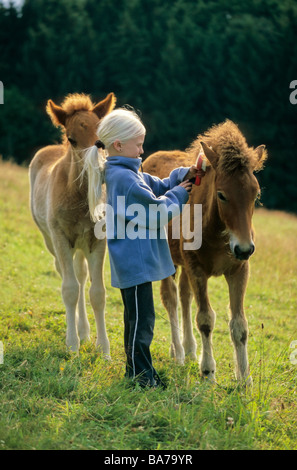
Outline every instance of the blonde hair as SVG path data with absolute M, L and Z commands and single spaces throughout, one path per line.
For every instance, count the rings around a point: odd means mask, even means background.
M 96 213 L 96 207 L 102 197 L 102 185 L 104 181 L 104 164 L 106 155 L 108 155 L 107 149 L 117 140 L 124 142 L 141 135 L 145 135 L 146 130 L 138 115 L 134 111 L 122 108 L 118 108 L 107 115 L 101 120 L 96 133 L 99 140 L 103 143 L 106 150 L 100 149 L 95 145 L 85 150 L 84 162 L 81 177 L 87 172 L 88 178 L 88 202 L 91 219 L 95 222 L 102 217 Z
M 126 109 L 120 108 L 113 111 L 102 119 L 98 127 L 97 133 L 98 137 L 103 143 L 107 149 L 117 140 L 124 142 L 128 141 L 129 139 L 137 137 L 146 133 L 146 130 L 138 115 L 133 111 L 131 111 Z

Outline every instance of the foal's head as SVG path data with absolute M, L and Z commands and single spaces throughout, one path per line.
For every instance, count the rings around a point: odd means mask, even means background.
M 235 124 L 228 120 L 222 124 L 215 126 L 208 132 L 199 138 L 201 144 L 207 157 L 215 171 L 215 196 L 217 200 L 217 205 L 220 217 L 225 225 L 230 237 L 230 248 L 233 255 L 240 260 L 246 260 L 253 254 L 255 247 L 253 238 L 252 219 L 255 201 L 259 196 L 260 192 L 260 188 L 257 180 L 253 173 L 263 168 L 263 164 L 267 156 L 264 144 L 255 149 L 248 147 L 245 139 Z
M 64 141 L 68 141 L 72 148 L 76 150 L 81 150 L 93 145 L 97 138 L 96 131 L 100 120 L 107 114 L 112 111 L 116 103 L 116 99 L 113 93 L 109 93 L 105 99 L 96 104 L 93 103 L 88 95 L 82 94 L 71 94 L 66 97 L 61 106 L 56 105 L 52 100 L 48 101 L 46 110 L 55 126 L 62 126 L 64 133 Z

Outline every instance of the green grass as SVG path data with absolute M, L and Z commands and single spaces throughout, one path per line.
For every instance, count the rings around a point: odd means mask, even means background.
M 166 379 L 169 387 L 164 391 L 131 390 L 123 379 L 125 360 L 123 346 L 122 306 L 119 291 L 110 287 L 108 259 L 106 265 L 107 306 L 106 319 L 111 346 L 112 362 L 106 362 L 95 349 L 95 326 L 89 303 L 88 308 L 92 331 L 92 341 L 82 346 L 79 355 L 70 354 L 65 348 L 65 315 L 60 293 L 60 280 L 54 269 L 52 258 L 45 249 L 42 238 L 29 213 L 29 191 L 27 170 L 7 163 L 0 166 L 0 279 L 1 285 L 0 308 L 0 338 L 4 346 L 4 364 L 0 365 L 0 449 L 75 449 L 128 450 L 265 449 L 297 449 L 297 366 L 290 363 L 290 342 L 297 338 L 296 293 L 296 278 L 297 218 L 287 214 L 262 210 L 256 212 L 254 222 L 257 233 L 257 250 L 251 261 L 251 275 L 245 301 L 246 312 L 249 323 L 249 355 L 254 384 L 251 390 L 245 391 L 238 388 L 234 376 L 233 352 L 228 329 L 228 297 L 225 283 L 222 278 L 210 280 L 210 295 L 217 317 L 214 335 L 214 350 L 217 363 L 217 385 L 211 385 L 200 378 L 198 364 L 190 361 L 183 367 L 177 365 L 169 358 L 170 330 L 166 312 L 160 301 L 158 282 L 154 286 L 157 316 L 152 352 L 155 367 Z M 197 342 L 200 349 L 200 338 L 196 331 Z

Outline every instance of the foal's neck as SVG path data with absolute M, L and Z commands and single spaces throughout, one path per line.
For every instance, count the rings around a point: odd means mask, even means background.
M 65 156 L 65 160 L 68 166 L 68 176 L 67 189 L 71 191 L 79 192 L 83 192 L 87 183 L 85 178 L 81 179 L 81 174 L 83 167 L 83 160 L 81 155 L 81 151 L 73 150 L 70 145 Z

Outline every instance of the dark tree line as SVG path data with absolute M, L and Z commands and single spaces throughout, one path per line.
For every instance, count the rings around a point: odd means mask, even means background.
M 18 163 L 28 163 L 36 150 L 42 146 L 59 140 L 59 131 L 53 127 L 45 112 L 46 101 L 50 98 L 59 103 L 67 93 L 87 92 L 96 102 L 112 90 L 116 95 L 120 106 L 127 103 L 140 111 L 148 131 L 145 147 L 146 155 L 161 149 L 185 149 L 197 135 L 213 124 L 228 118 L 236 122 L 245 135 L 250 145 L 266 144 L 269 154 L 266 169 L 258 175 L 263 189 L 262 201 L 266 207 L 276 208 L 297 212 L 296 181 L 297 159 L 296 151 L 297 119 L 297 106 L 290 102 L 290 83 L 297 78 L 297 6 L 294 0 L 25 0 L 22 8 L 4 7 L 0 0 L 0 79 L 4 85 L 4 104 L 0 106 L 0 154 L 5 158 L 13 157 Z

